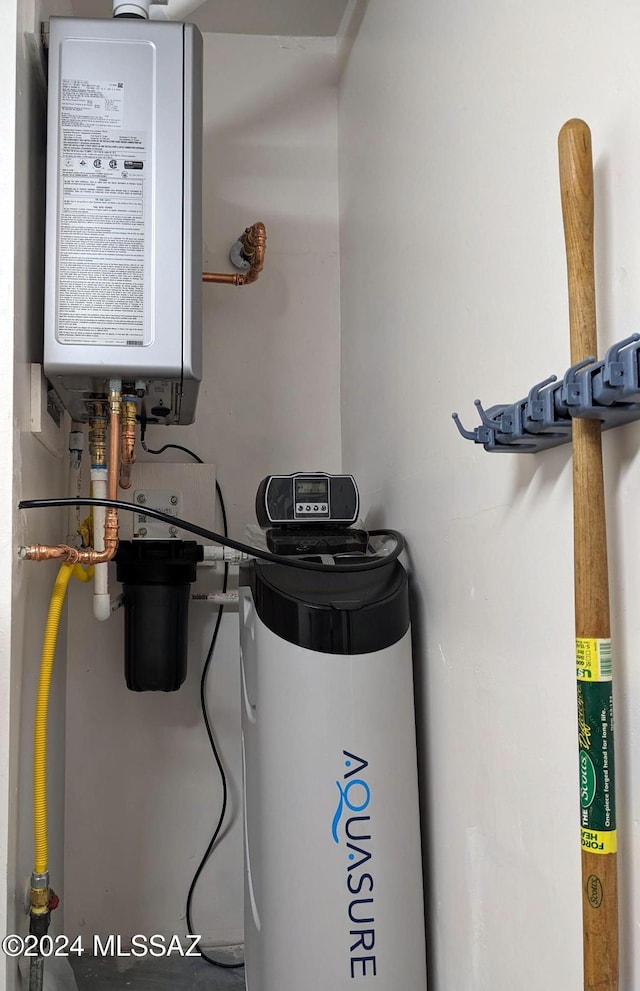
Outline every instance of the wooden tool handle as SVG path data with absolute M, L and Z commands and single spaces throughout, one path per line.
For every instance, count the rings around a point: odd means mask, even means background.
M 575 613 L 577 650 L 580 802 L 582 853 L 584 970 L 584 991 L 618 991 L 618 928 L 615 811 L 615 780 L 607 550 L 600 421 L 573 418 L 573 442 Z M 567 263 L 571 346 L 571 359 L 574 364 L 597 352 L 593 233 L 594 225 L 593 173 L 590 130 L 583 120 L 568 120 L 559 133 L 560 182 Z
M 558 138 L 561 194 L 568 276 L 571 353 L 571 362 L 575 364 L 596 353 L 597 347 L 593 237 L 594 227 L 594 203 L 591 135 L 588 126 L 582 120 L 572 119 L 563 125 Z
M 593 173 L 590 130 L 584 121 L 573 119 L 565 124 L 559 134 L 560 181 L 567 264 L 570 326 L 571 360 L 574 364 L 597 353 L 597 341 L 593 239 L 594 217 Z M 574 464 L 575 596 L 577 637 L 610 637 L 610 629 L 605 512 L 601 448 L 601 428 L 598 420 L 573 419 Z

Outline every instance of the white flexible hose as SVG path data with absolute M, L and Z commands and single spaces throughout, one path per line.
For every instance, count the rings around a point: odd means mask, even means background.
M 251 560 L 249 555 L 231 548 L 215 545 L 208 545 L 203 547 L 203 561 L 199 563 L 206 565 L 211 565 L 219 562 L 223 562 L 231 564 L 239 564 Z
M 100 621 L 104 621 L 110 618 L 112 612 L 109 589 L 108 564 L 95 564 L 93 605 L 94 617 Z M 106 468 L 91 468 L 91 480 L 93 497 L 106 499 L 108 490 L 108 473 Z M 105 507 L 94 506 L 93 511 L 94 546 L 97 551 L 104 550 Z

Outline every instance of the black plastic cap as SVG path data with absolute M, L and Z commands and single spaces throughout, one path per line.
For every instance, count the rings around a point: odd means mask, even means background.
M 242 569 L 241 583 L 250 584 L 257 613 L 264 624 L 276 635 L 289 642 L 310 650 L 331 654 L 351 655 L 375 652 L 390 647 L 404 636 L 410 624 L 407 574 L 397 560 L 387 567 L 362 572 L 340 573 L 303 571 L 276 564 L 256 561 Z

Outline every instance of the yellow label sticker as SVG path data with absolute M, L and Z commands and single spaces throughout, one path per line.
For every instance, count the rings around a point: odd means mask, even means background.
M 617 830 L 606 831 L 581 828 L 581 841 L 582 849 L 588 852 L 603 855 L 617 853 Z
M 612 680 L 612 664 L 611 639 L 576 638 L 576 672 L 578 681 L 595 682 L 604 682 Z

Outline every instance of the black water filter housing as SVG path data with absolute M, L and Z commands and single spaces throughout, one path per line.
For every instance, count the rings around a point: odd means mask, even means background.
M 150 541 L 138 540 L 120 542 L 116 556 L 117 578 L 123 585 L 123 601 L 125 612 L 125 674 L 127 686 L 132 691 L 177 691 L 184 682 L 187 670 L 188 624 L 188 610 L 192 584 L 196 579 L 197 563 L 203 559 L 203 548 L 194 541 L 166 540 Z

